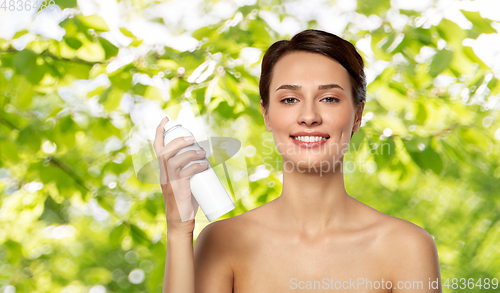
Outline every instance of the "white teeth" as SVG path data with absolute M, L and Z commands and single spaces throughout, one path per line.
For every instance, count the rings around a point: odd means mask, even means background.
M 297 137 L 292 137 L 293 139 L 305 142 L 314 142 L 322 140 L 326 140 L 328 138 L 317 136 L 299 136 Z

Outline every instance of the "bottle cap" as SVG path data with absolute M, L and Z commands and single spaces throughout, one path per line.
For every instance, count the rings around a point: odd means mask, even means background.
M 167 131 L 171 128 L 177 125 L 177 124 L 174 120 L 167 116 L 169 120 L 164 126 L 164 130 Z

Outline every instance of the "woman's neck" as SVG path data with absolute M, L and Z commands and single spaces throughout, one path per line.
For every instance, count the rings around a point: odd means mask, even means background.
M 275 200 L 276 210 L 278 220 L 284 224 L 283 229 L 288 228 L 295 231 L 301 231 L 304 235 L 313 237 L 329 230 L 345 226 L 349 207 L 352 199 L 345 190 L 342 169 L 338 168 L 336 172 L 321 173 L 303 172 L 299 172 L 296 170 L 289 172 L 283 172 L 283 188 L 281 196 Z

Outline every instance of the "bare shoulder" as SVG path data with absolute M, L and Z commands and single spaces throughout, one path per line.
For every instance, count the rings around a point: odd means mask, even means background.
M 387 249 L 393 254 L 407 254 L 405 253 L 431 254 L 436 249 L 433 237 L 424 229 L 417 225 L 402 219 L 385 215 L 386 217 L 383 224 L 383 231 L 381 241 Z
M 256 226 L 253 220 L 254 218 L 255 210 L 251 210 L 235 217 L 224 219 L 213 222 L 207 225 L 200 233 L 195 244 L 195 250 L 208 249 L 221 253 L 230 258 L 235 256 L 235 251 L 245 243 L 251 237 L 253 229 L 251 228 Z
M 388 215 L 374 209 L 363 203 L 358 202 L 358 213 L 363 215 L 365 220 L 364 222 L 371 230 L 377 234 L 376 241 L 379 246 L 393 254 L 396 252 L 400 252 L 404 253 L 416 249 L 431 249 L 435 248 L 434 239 L 426 230 L 417 225 L 405 220 Z
M 434 239 L 426 230 L 408 221 L 380 213 L 379 231 L 377 240 L 376 249 L 380 254 L 385 273 L 386 271 L 389 278 L 395 282 L 400 281 L 416 281 L 426 285 L 429 279 L 435 280 L 440 277 L 439 263 L 437 251 Z M 433 292 L 441 292 L 438 290 L 430 290 Z M 392 292 L 399 292 L 397 289 Z
M 233 218 L 213 222 L 206 226 L 201 232 L 197 238 L 194 247 L 195 279 L 195 284 L 196 292 L 211 293 L 232 292 L 234 281 L 235 248 L 238 242 L 238 235 L 234 232 L 238 231 L 237 219 Z
M 216 239 L 221 237 L 222 236 L 230 236 L 231 233 L 227 233 L 235 226 L 234 219 L 236 218 L 227 218 L 229 219 L 224 219 L 216 221 L 210 223 L 206 226 L 203 229 L 200 233 L 196 241 L 200 240 L 205 241 L 209 239 L 216 240 Z
M 213 222 L 204 227 L 198 236 L 195 243 L 195 252 L 198 250 L 210 250 L 218 252 L 228 252 L 232 245 L 233 240 L 235 237 L 235 231 L 237 231 L 237 223 L 236 218 L 230 218 Z

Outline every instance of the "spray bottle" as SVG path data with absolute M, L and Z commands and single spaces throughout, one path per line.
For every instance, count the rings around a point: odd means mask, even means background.
M 190 179 L 190 187 L 193 195 L 207 218 L 209 222 L 211 222 L 232 210 L 235 209 L 235 206 L 221 182 L 214 171 L 209 161 L 205 158 L 198 160 L 194 160 L 185 165 L 182 169 L 186 168 L 192 164 L 204 162 L 208 163 L 208 168 L 200 172 L 193 175 Z M 175 138 L 194 135 L 180 124 L 169 118 L 169 120 L 164 127 L 165 131 L 163 135 L 164 137 L 164 145 L 166 145 Z M 176 153 L 177 155 L 190 150 L 202 150 L 195 138 L 192 145 L 183 148 Z

